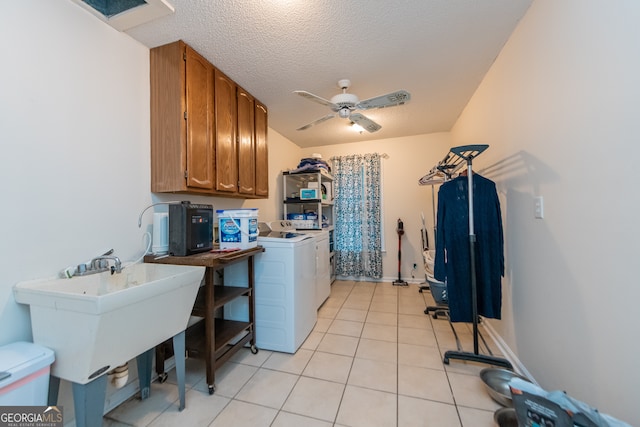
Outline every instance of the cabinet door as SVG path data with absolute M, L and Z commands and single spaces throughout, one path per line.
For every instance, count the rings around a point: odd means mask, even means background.
M 213 167 L 214 157 L 212 141 L 213 99 L 213 66 L 204 58 L 187 45 L 185 58 L 186 64 L 186 91 L 185 114 L 187 135 L 186 142 L 186 178 L 188 187 L 207 189 L 213 189 Z
M 186 187 L 185 173 L 187 169 L 186 160 L 186 121 L 184 117 L 186 108 L 185 103 L 185 76 L 186 72 L 185 45 L 180 41 L 157 47 L 150 50 L 150 122 L 151 192 L 163 192 L 184 191 Z
M 238 192 L 242 194 L 255 195 L 255 171 L 256 163 L 255 159 L 254 130 L 254 119 L 255 115 L 254 106 L 255 102 L 253 97 L 246 91 L 238 86 L 237 94 L 238 134 Z
M 268 116 L 266 107 L 257 101 L 255 103 L 255 191 L 256 196 L 268 197 L 269 192 L 268 179 L 268 160 L 267 137 Z
M 215 69 L 215 148 L 216 164 L 215 171 L 216 181 L 215 190 L 227 193 L 237 193 L 237 188 L 238 174 L 236 136 L 237 111 L 236 92 L 236 84 L 219 70 Z

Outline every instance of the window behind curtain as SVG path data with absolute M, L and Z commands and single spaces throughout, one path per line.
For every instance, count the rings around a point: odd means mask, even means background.
M 382 278 L 382 238 L 381 227 L 382 223 L 381 206 L 381 163 L 379 154 L 373 154 L 342 156 L 333 158 L 334 181 L 336 189 L 334 212 L 335 218 L 335 232 L 336 274 L 341 276 Z

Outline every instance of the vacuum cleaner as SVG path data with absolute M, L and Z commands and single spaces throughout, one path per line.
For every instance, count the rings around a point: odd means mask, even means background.
M 398 245 L 398 278 L 393 283 L 394 286 L 408 286 L 408 282 L 401 280 L 401 245 L 402 235 L 404 234 L 403 223 L 400 217 L 397 222 Z

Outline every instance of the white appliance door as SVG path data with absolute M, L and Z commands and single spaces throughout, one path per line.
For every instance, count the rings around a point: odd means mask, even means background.
M 322 233 L 317 235 L 316 236 L 316 307 L 319 308 L 326 301 L 330 294 L 331 278 L 330 253 L 328 233 Z
M 312 331 L 317 321 L 316 272 L 316 239 L 309 239 L 296 244 L 294 257 L 295 259 L 295 277 L 294 281 L 295 293 L 294 317 L 296 322 L 295 333 L 295 347 L 294 352 L 296 351 Z

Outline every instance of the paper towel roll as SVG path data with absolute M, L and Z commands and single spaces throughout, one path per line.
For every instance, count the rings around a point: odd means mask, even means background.
M 168 253 L 168 213 L 154 213 L 153 221 L 152 252 L 157 255 L 160 255 Z

